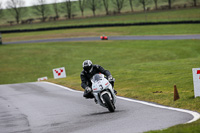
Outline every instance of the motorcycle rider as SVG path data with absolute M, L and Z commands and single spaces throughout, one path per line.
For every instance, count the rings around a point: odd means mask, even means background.
M 93 65 L 91 61 L 89 60 L 85 60 L 82 65 L 83 65 L 83 70 L 80 75 L 81 79 L 81 87 L 85 90 L 83 96 L 86 98 L 94 98 L 93 94 L 91 93 L 92 91 L 91 87 L 92 85 L 91 81 L 90 81 L 93 76 L 98 73 L 100 73 L 104 74 L 110 83 L 111 83 L 112 87 L 114 87 L 114 83 L 115 79 L 114 79 L 109 71 L 104 69 L 104 68 L 99 65 Z M 115 94 L 118 92 L 114 90 Z

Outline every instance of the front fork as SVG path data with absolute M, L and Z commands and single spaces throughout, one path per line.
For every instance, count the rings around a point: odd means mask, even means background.
M 113 101 L 113 99 L 110 92 L 106 91 L 104 91 L 100 94 L 100 98 L 104 105 L 105 103 L 105 102 L 103 98 L 102 97 L 103 95 L 108 94 L 110 98 L 111 101 Z

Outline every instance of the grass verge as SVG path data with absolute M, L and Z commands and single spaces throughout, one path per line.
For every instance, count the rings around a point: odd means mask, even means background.
M 48 81 L 56 83 L 75 89 L 82 90 L 80 86 L 80 73 L 82 70 L 82 62 L 86 59 L 91 59 L 94 64 L 98 64 L 111 71 L 112 75 L 116 78 L 115 88 L 120 96 L 123 96 L 131 98 L 153 102 L 169 106 L 193 110 L 200 112 L 200 98 L 194 98 L 192 74 L 192 68 L 196 68 L 200 66 L 200 53 L 199 40 L 171 40 L 167 41 L 105 41 L 83 42 L 70 42 L 48 43 L 29 44 L 5 45 L 0 46 L 0 58 L 1 56 L 0 65 L 0 84 L 18 83 L 25 82 L 31 82 L 36 81 L 38 77 L 48 76 L 49 80 Z M 156 132 L 198 132 L 200 128 L 200 120 L 193 123 L 185 125 L 179 125 L 163 131 L 153 131 Z M 52 68 L 64 67 L 66 68 L 67 78 L 57 80 L 53 79 Z M 173 98 L 173 85 L 176 84 L 179 92 L 180 99 L 174 103 Z M 162 93 L 153 93 L 157 91 L 162 91 Z

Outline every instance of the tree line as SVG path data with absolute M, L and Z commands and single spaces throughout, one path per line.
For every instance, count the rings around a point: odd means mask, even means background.
M 124 8 L 124 6 L 128 4 L 130 6 L 131 12 L 134 12 L 134 5 L 138 5 L 138 4 L 142 5 L 144 11 L 148 10 L 147 5 L 154 3 L 156 11 L 158 8 L 158 0 L 77 0 L 76 3 L 78 2 L 78 7 L 80 11 L 82 16 L 84 16 L 84 12 L 86 8 L 90 9 L 92 12 L 93 16 L 96 16 L 96 10 L 101 7 L 103 7 L 105 11 L 105 15 L 114 14 L 120 14 L 122 9 Z M 6 4 L 7 9 L 14 18 L 17 24 L 22 23 L 33 23 L 31 22 L 35 19 L 29 19 L 25 21 L 21 21 L 22 19 L 28 11 L 24 6 L 26 1 L 22 0 L 8 0 Z M 76 14 L 73 14 L 74 6 L 72 5 L 76 2 L 70 0 L 66 0 L 60 5 L 57 0 L 55 0 L 55 1 L 52 5 L 55 16 L 53 17 L 49 17 L 49 20 L 55 20 L 59 19 L 59 14 L 64 12 L 66 14 L 65 17 L 69 19 L 73 18 Z M 38 4 L 33 6 L 32 6 L 34 14 L 41 17 L 39 19 L 43 22 L 45 22 L 50 14 L 50 9 L 49 5 L 46 4 L 46 0 L 36 0 Z M 164 8 L 170 9 L 172 8 L 172 4 L 177 0 L 162 0 L 164 1 L 168 3 L 168 5 Z M 3 13 L 2 4 L 0 1 L 0 19 L 3 15 Z M 193 4 L 193 6 L 197 6 L 197 0 L 190 0 Z M 111 6 L 112 8 L 113 6 L 114 10 L 112 13 L 110 10 Z

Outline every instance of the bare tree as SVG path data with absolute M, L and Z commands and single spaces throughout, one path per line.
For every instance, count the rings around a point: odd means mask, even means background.
M 46 1 L 44 0 L 38 0 L 39 5 L 36 5 L 32 7 L 36 10 L 35 11 L 34 13 L 37 15 L 40 15 L 42 17 L 41 19 L 42 23 L 43 21 L 44 23 L 47 18 L 49 11 L 49 9 L 47 5 L 46 6 Z
M 157 11 L 158 7 L 158 0 L 153 0 L 155 5 L 155 8 Z
M 168 0 L 168 8 L 171 9 L 172 7 L 172 3 L 176 0 Z
M 193 0 L 193 4 L 196 8 L 197 4 L 197 0 Z
M 3 14 L 3 9 L 1 1 L 0 3 L 0 18 L 2 18 Z
M 146 0 L 139 0 L 139 4 L 140 2 L 143 6 L 143 10 L 146 11 L 146 6 L 152 1 Z
M 146 11 L 146 1 L 144 0 L 139 0 L 139 4 L 140 2 L 143 6 L 143 10 Z
M 98 7 L 98 4 L 100 4 L 100 0 L 88 0 L 88 4 L 87 2 L 89 9 L 91 9 L 93 13 L 93 16 L 95 16 L 95 12 Z
M 131 9 L 132 13 L 134 11 L 133 8 L 133 0 L 129 0 L 129 2 Z
M 56 17 L 59 17 L 59 10 L 57 0 L 55 0 L 53 4 L 53 9 L 55 13 Z
M 8 0 L 7 3 L 7 7 L 11 14 L 14 16 L 17 23 L 18 25 L 20 21 L 20 20 L 25 13 L 25 8 L 23 8 L 23 7 L 25 3 L 23 0 Z
M 67 14 L 68 15 L 66 15 L 68 19 L 71 19 L 72 15 L 72 2 L 70 0 L 66 0 L 65 5 L 66 10 Z
M 116 8 L 118 13 L 121 13 L 121 9 L 122 9 L 124 5 L 124 1 L 126 0 L 113 0 L 113 4 L 115 8 Z
M 81 11 L 82 15 L 83 16 L 84 16 L 84 12 L 85 4 L 85 0 L 79 0 L 79 7 Z
M 168 0 L 168 5 L 169 9 L 171 9 L 171 5 L 172 1 L 170 0 Z
M 109 5 L 109 0 L 103 0 L 103 4 L 106 11 L 106 15 L 109 15 L 109 9 L 108 11 Z

